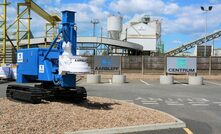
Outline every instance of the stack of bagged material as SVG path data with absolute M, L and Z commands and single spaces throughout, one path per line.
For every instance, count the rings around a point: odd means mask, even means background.
M 12 78 L 12 74 L 11 69 L 10 67 L 0 67 L 0 78 L 5 79 L 11 79 Z
M 11 68 L 12 75 L 12 79 L 15 79 L 16 81 L 17 77 L 17 68 Z
M 15 80 L 17 79 L 17 65 L 16 64 L 12 64 L 10 65 L 11 73 L 11 78 Z

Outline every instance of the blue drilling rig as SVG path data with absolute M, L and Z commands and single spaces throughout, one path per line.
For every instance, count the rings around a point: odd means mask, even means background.
M 76 73 L 88 72 L 89 69 L 84 58 L 80 58 L 76 56 L 76 35 L 75 12 L 69 11 L 62 11 L 62 20 L 61 27 L 58 34 L 54 40 L 51 44 L 49 48 L 35 48 L 21 49 L 17 51 L 17 83 L 31 83 L 36 82 L 41 83 L 32 87 L 30 86 L 26 86 L 23 84 L 18 84 L 8 85 L 6 95 L 8 98 L 21 100 L 26 101 L 33 103 L 39 103 L 43 100 L 58 98 L 62 98 L 70 100 L 79 100 L 81 101 L 86 99 L 87 95 L 85 88 L 76 86 Z M 59 37 L 62 39 L 58 42 Z

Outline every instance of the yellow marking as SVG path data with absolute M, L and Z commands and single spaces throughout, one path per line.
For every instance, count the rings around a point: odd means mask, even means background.
M 186 133 L 189 134 L 193 134 L 193 132 L 188 128 L 183 128 Z

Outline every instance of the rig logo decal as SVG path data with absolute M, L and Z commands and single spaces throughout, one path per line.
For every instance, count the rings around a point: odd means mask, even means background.
M 176 67 L 179 68 L 187 68 L 187 60 L 184 58 L 178 58 L 176 62 Z
M 23 62 L 23 53 L 17 53 L 17 62 L 19 63 Z
M 112 59 L 108 58 L 110 59 L 106 58 L 103 58 L 101 62 L 102 65 L 104 66 L 111 67 L 112 63 Z
M 44 69 L 45 71 L 44 66 L 44 65 L 39 65 L 39 73 L 44 73 Z

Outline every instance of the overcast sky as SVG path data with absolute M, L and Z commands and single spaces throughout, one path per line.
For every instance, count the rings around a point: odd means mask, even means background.
M 201 11 L 200 6 L 204 6 L 206 7 L 212 5 L 213 9 L 208 15 L 208 33 L 210 33 L 221 29 L 221 0 L 33 0 L 38 4 L 44 9 L 50 12 L 56 12 L 58 13 L 63 10 L 71 10 L 77 12 L 76 17 L 77 24 L 78 28 L 78 36 L 92 36 L 92 24 L 89 22 L 94 18 L 99 19 L 100 22 L 97 26 L 97 35 L 101 34 L 100 33 L 100 28 L 103 27 L 105 31 L 106 29 L 107 16 L 110 14 L 115 14 L 119 11 L 122 15 L 125 23 L 132 18 L 137 17 L 144 15 L 150 15 L 156 18 L 162 19 L 162 23 L 163 31 L 162 39 L 164 42 L 166 51 L 182 44 L 182 43 L 189 42 L 205 35 L 205 13 Z M 31 26 L 35 36 L 40 36 L 44 35 L 45 21 L 38 16 L 34 13 L 32 13 L 32 21 L 31 19 L 32 26 Z M 8 21 L 10 22 L 15 19 L 16 9 L 16 2 L 24 2 L 21 0 L 7 0 L 13 4 L 8 6 Z M 220 39 L 215 41 L 215 46 L 220 48 L 221 46 Z M 1 2 L 4 0 L 0 0 Z M 0 13 L 2 13 L 1 9 Z

